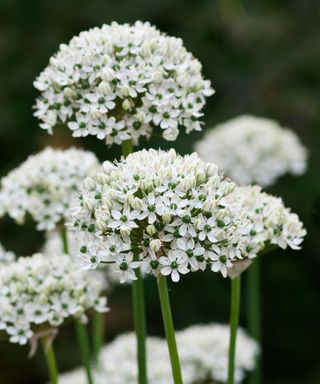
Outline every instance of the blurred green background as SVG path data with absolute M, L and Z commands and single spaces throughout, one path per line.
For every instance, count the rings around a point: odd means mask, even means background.
M 320 384 L 320 299 L 320 258 L 319 249 L 320 227 L 320 107 L 320 3 L 315 0 L 161 0 L 116 0 L 76 0 L 0 0 L 0 147 L 1 159 L 0 174 L 4 175 L 27 157 L 47 145 L 62 146 L 81 145 L 96 152 L 101 160 L 112 159 L 120 154 L 119 147 L 108 148 L 93 138 L 73 141 L 68 130 L 58 129 L 52 137 L 41 130 L 32 114 L 32 108 L 37 94 L 32 85 L 33 80 L 46 65 L 52 53 L 57 50 L 59 43 L 66 42 L 79 31 L 113 21 L 132 22 L 138 19 L 147 20 L 169 34 L 183 38 L 186 46 L 203 64 L 205 76 L 211 80 L 217 93 L 209 99 L 205 113 L 206 128 L 242 113 L 250 113 L 275 119 L 296 131 L 310 151 L 308 172 L 302 178 L 284 177 L 270 190 L 284 198 L 286 204 L 299 214 L 309 231 L 301 252 L 281 251 L 265 256 L 263 260 L 264 348 L 265 384 Z M 209 272 L 188 274 L 179 284 L 171 285 L 173 309 L 177 328 L 200 322 L 217 321 L 227 322 L 229 314 L 229 282 Z M 46 382 L 46 371 L 40 350 L 32 360 L 27 358 L 28 348 L 0 342 L 0 384 L 36 384 Z M 0 222 L 0 243 L 20 254 L 29 254 L 38 250 L 43 239 L 32 226 L 18 227 L 9 220 L 5 219 Z M 130 290 L 127 286 L 115 289 L 110 299 L 111 312 L 106 321 L 107 339 L 132 328 Z M 56 342 L 60 370 L 67 370 L 79 364 L 72 326 L 67 326 L 61 333 Z M 162 325 L 155 282 L 151 277 L 146 284 L 149 333 L 162 334 Z M 199 139 L 199 133 L 188 136 L 182 134 L 174 145 L 182 153 L 190 152 L 194 141 Z M 143 145 L 166 148 L 168 144 L 157 139 Z M 245 305 L 242 306 L 241 324 L 245 326 Z

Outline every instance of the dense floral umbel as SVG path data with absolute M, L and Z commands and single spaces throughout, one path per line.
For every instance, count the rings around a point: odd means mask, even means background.
M 263 186 L 268 186 L 274 184 L 277 178 L 287 173 L 298 175 L 304 173 L 306 166 L 307 152 L 300 142 L 297 136 L 293 131 L 281 127 L 276 121 L 252 116 L 240 116 L 217 126 L 213 129 L 207 132 L 202 140 L 196 144 L 195 149 L 205 161 L 211 161 L 215 163 L 230 177 L 235 181 L 241 184 L 247 184 L 256 183 Z
M 2 245 L 0 243 L 0 264 L 4 264 L 13 262 L 16 258 L 16 256 L 13 252 L 9 251 L 6 251 Z
M 146 273 L 154 275 L 171 275 L 173 281 L 178 281 L 181 275 L 191 271 L 204 270 L 209 264 L 214 272 L 220 271 L 225 275 L 235 255 L 235 249 L 245 252 L 241 244 L 241 235 L 237 230 L 232 214 L 225 203 L 224 207 L 220 203 L 235 187 L 234 183 L 224 179 L 218 172 L 216 166 L 210 163 L 205 163 L 195 154 L 182 157 L 173 150 L 167 152 L 159 150 L 144 150 L 130 155 L 116 164 L 105 162 L 103 166 L 104 172 L 100 172 L 84 181 L 85 187 L 80 197 L 73 205 L 70 226 L 79 234 L 81 246 L 80 253 L 87 268 L 94 268 L 100 262 L 111 262 L 114 270 L 119 276 L 121 282 L 135 279 L 134 268 L 140 268 Z
M 201 124 L 198 120 L 202 115 L 202 109 L 205 104 L 205 98 L 213 93 L 209 81 L 204 80 L 201 73 L 201 64 L 185 48 L 181 39 L 165 35 L 149 24 L 137 21 L 134 25 L 114 23 L 86 31 L 72 38 L 68 45 L 62 43 L 57 54 L 51 58 L 48 66 L 34 82 L 34 86 L 41 91 L 41 95 L 37 101 L 35 114 L 42 122 L 40 126 L 51 133 L 54 126 L 61 123 L 66 123 L 75 137 L 93 135 L 109 144 L 118 144 L 129 139 L 137 144 L 140 136 L 150 136 L 154 127 L 160 127 L 165 140 L 175 140 L 182 126 L 188 132 L 201 129 Z
M 183 380 L 184 384 L 219 383 L 225 383 L 227 379 L 228 353 L 229 343 L 229 326 L 218 324 L 192 326 L 182 331 L 176 333 L 178 346 L 182 369 Z M 120 336 L 113 342 L 102 350 L 99 361 L 100 370 L 95 374 L 95 383 L 102 384 L 108 379 L 108 384 L 114 384 L 135 383 L 137 371 L 136 364 L 136 350 L 134 334 L 126 334 Z M 150 384 L 172 384 L 172 374 L 165 340 L 149 336 L 147 343 L 149 362 L 148 370 Z M 243 330 L 239 329 L 237 345 L 235 381 L 239 384 L 245 377 L 246 372 L 254 369 L 259 349 L 257 345 Z M 60 376 L 59 383 L 64 384 L 74 383 L 86 384 L 84 372 L 80 369 Z M 119 368 L 119 361 L 122 362 Z
M 243 186 L 236 188 L 232 194 L 226 197 L 227 203 L 235 211 L 243 212 L 247 219 L 243 227 L 241 220 L 239 223 L 239 229 L 245 237 L 248 245 L 248 258 L 253 257 L 267 246 L 275 246 L 284 249 L 289 247 L 295 250 L 299 249 L 306 232 L 297 214 L 292 213 L 290 209 L 285 207 L 282 199 L 263 192 L 259 186 Z
M 101 262 L 109 263 L 122 282 L 135 279 L 134 268 L 141 268 L 143 272 L 154 275 L 171 275 L 172 281 L 178 281 L 181 274 L 205 269 L 209 265 L 214 272 L 220 271 L 225 277 L 236 259 L 254 258 L 267 244 L 267 240 L 283 247 L 287 244 L 293 248 L 302 241 L 305 232 L 296 215 L 290 214 L 284 207 L 281 199 L 269 198 L 267 194 L 261 194 L 259 189 L 254 189 L 253 197 L 247 196 L 247 189 L 237 189 L 234 183 L 222 177 L 214 164 L 203 162 L 195 153 L 184 157 L 177 155 L 175 151 L 145 150 L 130 155 L 116 164 L 105 162 L 103 166 L 103 172 L 99 172 L 85 181 L 82 193 L 72 206 L 70 228 L 74 229 L 79 237 L 80 254 L 86 268 L 94 268 Z M 261 232 L 261 217 L 265 218 L 264 237 L 252 235 L 254 230 Z M 268 202 L 267 207 L 258 205 L 262 198 Z M 256 210 L 252 210 L 253 204 L 257 205 Z M 251 202 L 257 196 L 258 201 Z
M 73 148 L 65 150 L 48 148 L 35 155 L 30 156 L 27 160 L 1 180 L 0 199 L 0 215 L 7 214 L 21 224 L 29 214 L 36 223 L 39 230 L 51 230 L 55 228 L 57 224 L 63 220 L 73 195 L 79 188 L 84 178 L 85 178 L 98 168 L 99 164 L 95 155 L 90 152 Z
M 87 311 L 93 309 L 100 312 L 106 311 L 106 298 L 102 296 L 103 284 L 100 280 L 91 279 L 89 274 L 78 267 L 69 257 L 61 255 L 49 258 L 41 254 L 37 254 L 30 257 L 23 257 L 14 262 L 0 267 L 0 332 L 5 332 L 12 343 L 26 344 L 32 338 L 58 327 L 66 320 L 73 317 L 78 317 L 85 321 Z

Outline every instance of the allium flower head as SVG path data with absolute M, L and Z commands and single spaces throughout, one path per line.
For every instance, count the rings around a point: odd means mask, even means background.
M 255 183 L 266 187 L 275 183 L 276 179 L 287 173 L 298 175 L 303 174 L 306 168 L 307 152 L 300 142 L 298 137 L 293 131 L 283 128 L 275 121 L 269 119 L 250 116 L 240 116 L 229 121 L 218 125 L 213 129 L 207 132 L 202 140 L 196 144 L 195 149 L 205 161 L 211 161 L 217 164 L 221 170 L 235 181 L 241 184 L 248 184 Z
M 144 272 L 156 276 L 169 274 L 174 282 L 179 281 L 180 275 L 199 270 L 205 270 L 208 265 L 213 272 L 221 272 L 224 277 L 232 267 L 235 260 L 252 259 L 269 244 L 297 249 L 305 233 L 303 226 L 297 216 L 284 207 L 282 200 L 261 192 L 259 187 L 237 188 L 233 182 L 222 177 L 214 164 L 203 162 L 196 153 L 182 157 L 173 150 L 167 152 L 159 150 L 144 150 L 135 153 L 115 164 L 108 162 L 103 163 L 103 170 L 86 179 L 82 192 L 72 205 L 69 225 L 79 239 L 80 255 L 86 268 L 94 268 L 101 262 L 109 263 L 121 282 L 136 279 L 134 269 L 139 268 Z
M 262 191 L 261 187 L 257 186 L 243 186 L 235 189 L 233 193 L 226 197 L 227 203 L 235 211 L 237 211 L 246 216 L 246 221 L 239 222 L 239 229 L 242 233 L 248 244 L 247 255 L 250 258 L 254 257 L 258 252 L 259 247 L 262 251 L 267 246 L 275 246 L 284 249 L 288 247 L 297 250 L 301 248 L 300 246 L 306 233 L 302 223 L 297 214 L 291 212 L 290 208 L 286 208 L 281 198 L 275 197 Z
M 227 383 L 227 378 L 229 339 L 229 326 L 220 324 L 210 324 L 193 326 L 176 333 L 182 371 L 183 381 L 186 384 Z M 102 350 L 99 360 L 100 371 L 95 372 L 95 383 L 104 384 L 107 376 L 109 384 L 136 383 L 137 372 L 136 361 L 136 338 L 130 333 L 119 336 Z M 172 372 L 166 342 L 161 338 L 149 337 L 147 341 L 149 382 L 153 384 L 172 384 Z M 240 328 L 238 332 L 235 374 L 236 383 L 242 382 L 246 373 L 254 369 L 259 349 L 257 344 Z M 64 384 L 74 383 L 81 384 L 86 384 L 84 372 L 81 369 L 59 376 L 59 383 Z M 119 367 L 119 360 L 122 365 Z
M 82 32 L 67 44 L 61 44 L 57 53 L 51 58 L 48 66 L 35 81 L 34 85 L 41 93 L 35 107 L 35 114 L 41 121 L 40 126 L 50 132 L 57 124 L 66 123 L 75 137 L 93 135 L 109 144 L 119 144 L 129 139 L 137 144 L 140 136 L 150 136 L 155 127 L 159 127 L 165 140 L 175 140 L 181 128 L 185 128 L 186 132 L 201 130 L 201 124 L 198 120 L 202 115 L 202 109 L 205 104 L 205 98 L 213 93 L 210 82 L 203 79 L 200 63 L 185 48 L 181 39 L 165 35 L 149 24 L 137 21 L 134 25 L 114 23 Z
M 106 303 L 106 298 L 102 296 L 103 286 L 101 281 L 92 279 L 88 273 L 80 269 L 69 257 L 60 255 L 49 258 L 42 254 L 37 254 L 30 257 L 21 257 L 17 261 L 1 267 L 0 272 L 0 332 L 5 332 L 12 343 L 26 344 L 29 340 L 39 332 L 58 327 L 69 318 L 78 317 L 85 321 L 85 315 L 88 310 L 103 312 L 107 310 Z
M 25 220 L 27 215 L 30 215 L 37 224 L 38 230 L 52 230 L 64 219 L 71 200 L 74 193 L 78 191 L 79 186 L 85 178 L 98 168 L 99 164 L 95 155 L 89 152 L 73 148 L 67 150 L 63 150 L 48 148 L 35 155 L 30 156 L 27 160 L 1 180 L 0 197 L 0 215 L 7 214 L 21 224 Z
M 144 272 L 154 275 L 171 275 L 172 281 L 178 281 L 181 274 L 204 269 L 209 265 L 214 272 L 220 271 L 226 277 L 228 267 L 232 266 L 231 260 L 234 256 L 234 244 L 237 244 L 241 256 L 241 234 L 237 229 L 238 225 L 228 207 L 226 197 L 235 189 L 235 184 L 223 178 L 218 172 L 216 166 L 210 163 L 205 163 L 195 154 L 182 157 L 173 150 L 167 152 L 159 150 L 145 150 L 135 153 L 115 164 L 106 161 L 103 166 L 104 171 L 96 174 L 85 181 L 83 190 L 78 200 L 74 202 L 71 212 L 70 228 L 74 228 L 80 239 L 80 254 L 87 268 L 94 267 L 100 262 L 111 262 L 113 270 L 118 274 L 121 282 L 135 279 L 134 268 L 141 268 Z M 225 199 L 224 205 L 220 204 Z
M 0 243 L 0 264 L 5 264 L 13 262 L 16 258 L 16 256 L 13 252 L 9 251 L 6 251 L 2 245 Z

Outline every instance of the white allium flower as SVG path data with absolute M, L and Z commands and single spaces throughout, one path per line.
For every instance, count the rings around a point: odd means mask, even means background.
M 42 230 L 51 230 L 64 220 L 72 198 L 79 188 L 84 179 L 99 167 L 98 159 L 90 152 L 73 148 L 65 150 L 55 149 L 49 147 L 37 154 L 30 156 L 27 160 L 1 180 L 0 197 L 0 216 L 7 214 L 19 223 L 23 222 L 29 214 L 37 224 L 37 229 Z
M 186 381 L 186 383 L 205 383 L 209 380 L 220 383 L 227 383 L 229 340 L 229 326 L 220 324 L 209 324 L 207 325 L 200 325 L 192 326 L 184 330 L 177 333 L 177 339 L 183 374 L 193 378 L 192 381 Z M 243 329 L 239 328 L 237 336 L 235 367 L 235 382 L 239 383 L 244 380 L 246 373 L 254 369 L 259 351 L 257 343 L 247 335 Z
M 0 243 L 0 264 L 5 264 L 10 263 L 16 260 L 16 256 L 13 252 L 9 251 L 6 251 L 2 245 Z
M 210 324 L 193 326 L 181 331 L 176 332 L 177 340 L 184 384 L 203 384 L 211 382 L 218 383 L 226 383 L 227 379 L 229 341 L 229 326 L 220 324 Z M 99 359 L 99 371 L 95 371 L 95 383 L 103 384 L 107 378 L 109 384 L 135 383 L 137 375 L 136 356 L 136 337 L 131 333 L 119 336 L 102 350 Z M 165 340 L 154 337 L 147 338 L 149 384 L 173 384 L 170 361 Z M 236 383 L 241 383 L 245 377 L 245 373 L 254 369 L 259 351 L 258 345 L 239 327 L 237 341 L 235 376 Z M 64 384 L 75 383 L 86 384 L 82 369 L 59 376 L 59 383 Z
M 175 151 L 144 150 L 135 153 L 115 164 L 106 161 L 103 166 L 103 172 L 99 172 L 85 181 L 84 187 L 78 199 L 73 201 L 69 228 L 74 230 L 79 242 L 80 255 L 88 267 L 94 268 L 100 263 L 110 263 L 110 267 L 117 273 L 122 282 L 135 279 L 134 269 L 141 267 L 142 271 L 155 276 L 170 275 L 173 281 L 179 281 L 181 274 L 205 269 L 208 264 L 213 272 L 221 272 L 225 278 L 236 260 L 256 257 L 267 245 L 288 246 L 297 250 L 305 234 L 303 227 L 297 216 L 284 207 L 282 200 L 261 192 L 260 187 L 236 187 L 234 183 L 219 174 L 215 165 L 211 163 L 204 163 L 195 153 L 184 157 L 177 155 Z
M 298 251 L 305 235 L 306 231 L 297 214 L 292 213 L 290 209 L 285 207 L 282 199 L 263 192 L 259 186 L 243 186 L 235 189 L 233 193 L 226 197 L 227 203 L 232 205 L 234 210 L 243 211 L 243 215 L 246 215 L 246 221 L 239 222 L 239 229 L 242 233 L 248 245 L 246 251 L 242 256 L 250 258 L 255 257 L 259 248 L 262 250 L 267 246 L 275 246 L 284 249 L 288 247 Z
M 48 257 L 41 254 L 36 254 L 30 257 L 21 257 L 17 261 L 1 267 L 0 272 L 0 331 L 6 333 L 12 343 L 26 344 L 28 340 L 40 333 L 59 326 L 66 320 L 72 317 L 77 317 L 84 321 L 86 317 L 86 311 L 95 310 L 99 312 L 104 312 L 108 310 L 106 306 L 107 302 L 106 297 L 102 296 L 103 284 L 100 280 L 91 278 L 87 272 L 82 270 L 68 257 L 63 255 Z
M 204 160 L 213 162 L 217 164 L 221 170 L 235 181 L 243 185 L 254 183 L 267 187 L 275 183 L 276 179 L 287 173 L 295 175 L 303 174 L 306 170 L 307 154 L 306 148 L 301 144 L 299 139 L 293 131 L 281 127 L 276 121 L 264 118 L 260 118 L 252 116 L 240 116 L 218 125 L 204 135 L 203 139 L 196 144 L 195 149 Z
M 122 281 L 135 279 L 134 269 L 141 267 L 144 272 L 154 275 L 171 275 L 173 281 L 178 281 L 181 275 L 199 269 L 203 270 L 217 257 L 221 263 L 220 271 L 226 276 L 226 266 L 232 266 L 230 255 L 234 258 L 232 247 L 236 242 L 241 256 L 242 233 L 237 230 L 237 219 L 229 209 L 225 197 L 233 191 L 235 184 L 222 178 L 213 164 L 205 163 L 195 154 L 183 157 L 179 155 L 173 150 L 167 152 L 159 150 L 145 150 L 135 153 L 115 164 L 106 161 L 103 166 L 104 171 L 90 177 L 77 201 L 72 206 L 69 228 L 74 230 L 79 238 L 80 255 L 95 267 L 98 261 L 110 263 Z M 85 243 L 90 241 L 91 249 Z M 225 200 L 223 207 L 220 203 Z
M 72 38 L 68 44 L 61 44 L 58 51 L 50 60 L 49 64 L 33 84 L 42 93 L 36 103 L 35 114 L 41 121 L 40 126 L 51 133 L 55 125 L 62 123 L 67 124 L 75 137 L 93 135 L 109 144 L 119 144 L 129 139 L 137 144 L 141 136 L 149 137 L 156 126 L 161 129 L 166 140 L 175 140 L 183 126 L 188 134 L 193 130 L 201 130 L 200 118 L 205 104 L 205 98 L 213 93 L 210 81 L 204 80 L 201 71 L 203 66 L 184 48 L 182 39 L 168 36 L 149 24 L 138 21 L 134 25 L 114 23 L 85 31 Z

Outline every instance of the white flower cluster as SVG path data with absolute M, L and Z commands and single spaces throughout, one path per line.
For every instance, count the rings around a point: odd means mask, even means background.
M 1 267 L 0 272 L 0 332 L 5 332 L 9 337 L 10 342 L 24 344 L 39 332 L 58 327 L 66 320 L 72 317 L 78 317 L 85 321 L 87 311 L 93 309 L 99 312 L 107 312 L 107 298 L 102 295 L 103 286 L 100 280 L 91 279 L 87 272 L 79 269 L 77 265 L 69 257 L 61 255 L 49 258 L 41 254 L 36 254 L 30 257 L 21 257 L 17 261 Z
M 193 326 L 182 331 L 176 333 L 184 384 L 226 383 L 227 379 L 229 336 L 229 326 L 220 324 L 203 325 Z M 102 350 L 99 361 L 100 370 L 95 373 L 95 383 L 102 384 L 107 380 L 108 384 L 136 383 L 137 372 L 136 361 L 136 339 L 133 334 L 123 334 Z M 172 384 L 172 375 L 169 357 L 165 340 L 153 337 L 149 337 L 147 341 L 148 359 L 148 374 L 150 384 Z M 257 344 L 240 328 L 238 332 L 235 368 L 235 383 L 240 383 L 245 377 L 245 373 L 254 369 L 259 349 Z M 82 368 L 60 376 L 59 383 L 64 384 L 74 383 L 85 384 L 85 376 Z
M 202 78 L 201 65 L 185 48 L 181 39 L 165 35 L 149 24 L 137 21 L 134 25 L 114 23 L 86 31 L 72 38 L 68 45 L 62 43 L 57 54 L 51 58 L 48 66 L 34 82 L 34 86 L 41 92 L 35 107 L 35 115 L 43 122 L 39 125 L 51 133 L 54 126 L 61 123 L 67 123 L 75 137 L 93 135 L 109 144 L 119 144 L 130 139 L 137 145 L 140 136 L 150 136 L 154 127 L 160 127 L 166 140 L 175 140 L 183 126 L 187 132 L 194 130 L 201 130 L 201 124 L 198 120 L 202 115 L 201 111 L 205 104 L 205 98 L 213 93 L 210 82 Z
M 205 161 L 211 161 L 217 164 L 221 170 L 235 181 L 241 184 L 247 184 L 256 183 L 265 187 L 275 184 L 275 180 L 286 173 L 297 175 L 304 173 L 306 168 L 307 152 L 300 142 L 296 134 L 291 130 L 282 128 L 276 121 L 264 118 L 259 118 L 252 116 L 240 116 L 217 126 L 206 133 L 203 139 L 196 144 L 195 149 Z
M 242 186 L 236 188 L 232 194 L 226 197 L 227 204 L 231 206 L 233 210 L 241 212 L 246 216 L 246 220 L 239 221 L 239 228 L 247 242 L 247 255 L 250 259 L 254 257 L 267 246 L 276 246 L 285 249 L 289 246 L 292 249 L 297 250 L 301 248 L 300 246 L 306 233 L 302 223 L 297 214 L 292 213 L 290 209 L 285 207 L 282 199 L 263 192 L 260 186 Z M 242 225 L 245 221 L 245 226 Z
M 153 149 L 134 153 L 114 165 L 108 161 L 103 164 L 104 172 L 100 172 L 84 181 L 85 187 L 81 195 L 72 207 L 70 227 L 76 231 L 81 243 L 80 254 L 88 268 L 95 268 L 99 262 L 113 262 L 111 266 L 122 282 L 136 279 L 134 268 L 140 268 L 144 272 L 155 276 L 161 275 L 171 275 L 172 281 L 178 281 L 181 275 L 192 271 L 205 270 L 209 263 L 214 272 L 220 271 L 225 275 L 237 250 L 241 250 L 241 245 L 234 247 L 239 243 L 241 235 L 237 230 L 231 213 L 227 206 L 223 206 L 219 203 L 235 188 L 235 184 L 222 178 L 215 165 L 203 162 L 194 154 L 182 157 L 173 150 L 167 152 Z
M 16 256 L 13 252 L 9 251 L 6 251 L 2 245 L 0 243 L 0 264 L 5 264 L 10 263 L 16 260 Z
M 37 224 L 38 230 L 51 230 L 55 228 L 57 224 L 64 220 L 68 208 L 73 195 L 78 191 L 79 187 L 84 179 L 99 167 L 98 159 L 90 152 L 73 148 L 65 150 L 54 149 L 49 147 L 37 154 L 29 157 L 27 160 L 1 180 L 0 197 L 0 216 L 7 214 L 19 223 L 23 223 L 27 215 L 30 215 Z
M 84 261 L 84 267 L 94 268 L 101 262 L 109 263 L 122 282 L 136 279 L 134 269 L 139 268 L 144 272 L 156 276 L 169 274 L 174 282 L 179 281 L 180 275 L 206 269 L 208 264 L 213 272 L 220 272 L 225 276 L 235 260 L 254 257 L 265 247 L 264 240 L 283 245 L 285 241 L 290 246 L 300 243 L 304 232 L 297 216 L 283 214 L 278 222 L 266 217 L 266 238 L 253 237 L 252 233 L 256 226 L 258 233 L 261 216 L 258 211 L 252 211 L 252 201 L 242 196 L 242 189 L 238 190 L 234 183 L 223 178 L 213 163 L 203 163 L 196 153 L 184 157 L 177 155 L 175 151 L 145 150 L 130 155 L 116 164 L 105 162 L 102 171 L 86 179 L 82 193 L 74 203 L 71 210 L 70 228 L 74 229 L 81 245 L 79 254 Z M 261 213 L 279 217 L 279 205 L 286 212 L 281 200 L 272 198 L 268 208 Z M 267 195 L 256 189 L 258 197 L 267 199 Z M 279 232 L 270 239 L 269 231 Z M 296 233 L 296 226 L 301 230 Z

